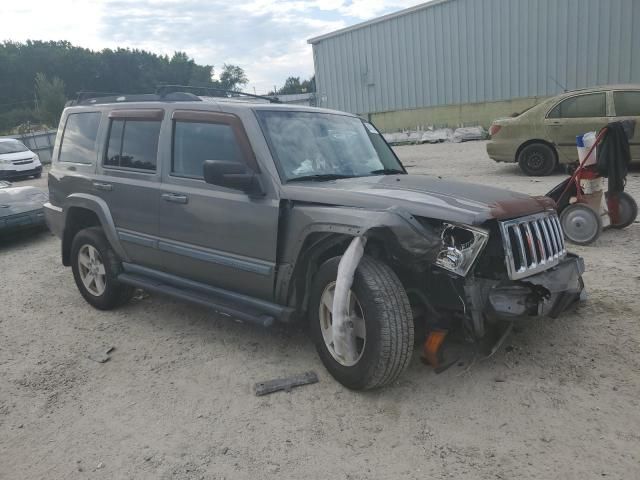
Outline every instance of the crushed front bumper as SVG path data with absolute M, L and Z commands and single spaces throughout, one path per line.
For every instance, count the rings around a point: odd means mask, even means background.
M 535 316 L 541 316 L 556 317 L 583 296 L 584 290 L 584 284 L 582 278 L 584 271 L 584 262 L 582 258 L 569 253 L 558 265 L 551 269 L 516 281 L 508 280 L 501 281 L 479 278 L 470 279 L 465 285 L 465 291 L 470 308 L 475 330 L 481 335 L 484 330 L 484 320 L 515 320 Z

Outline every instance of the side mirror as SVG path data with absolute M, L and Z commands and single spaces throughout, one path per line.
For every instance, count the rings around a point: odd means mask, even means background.
M 240 190 L 252 196 L 259 196 L 265 194 L 255 172 L 242 163 L 238 162 L 222 160 L 206 160 L 203 164 L 203 174 L 204 178 L 207 183 L 233 189 Z

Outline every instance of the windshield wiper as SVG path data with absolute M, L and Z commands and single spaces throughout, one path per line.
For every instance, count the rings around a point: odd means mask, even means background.
M 402 170 L 398 169 L 388 168 L 383 168 L 385 169 L 380 169 L 369 172 L 372 175 L 386 175 L 401 174 L 405 174 L 406 172 Z
M 311 174 L 313 175 L 308 175 L 296 177 L 289 179 L 288 182 L 301 181 L 327 181 L 339 179 L 351 178 L 355 177 L 353 175 L 337 174 Z

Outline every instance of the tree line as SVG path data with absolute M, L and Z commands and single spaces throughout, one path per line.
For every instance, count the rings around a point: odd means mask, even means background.
M 161 84 L 175 84 L 221 88 L 232 90 L 240 89 L 249 82 L 243 69 L 239 66 L 224 64 L 219 75 L 214 77 L 214 65 L 199 65 L 184 52 L 175 52 L 173 56 L 159 55 L 144 50 L 119 48 L 97 51 L 75 46 L 66 41 L 28 41 L 24 43 L 8 41 L 0 43 L 0 132 L 8 132 L 28 122 L 55 128 L 66 99 L 75 98 L 77 92 L 82 91 L 118 93 L 151 93 Z

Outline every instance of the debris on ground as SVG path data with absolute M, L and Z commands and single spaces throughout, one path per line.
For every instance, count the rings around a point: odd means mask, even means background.
M 111 359 L 110 355 L 116 348 L 112 346 L 99 351 L 89 354 L 88 358 L 98 363 L 104 363 Z
M 289 392 L 294 387 L 316 383 L 319 381 L 317 374 L 311 370 L 302 374 L 294 375 L 289 377 L 260 382 L 255 384 L 255 392 L 256 396 L 261 396 L 283 390 Z
M 488 138 L 488 132 L 481 126 L 475 126 L 471 127 L 461 127 L 454 130 L 450 128 L 439 128 L 429 127 L 426 129 L 419 127 L 415 130 L 405 130 L 401 132 L 384 133 L 382 137 L 391 145 L 398 145 L 451 142 L 457 143 L 466 141 L 483 140 Z

